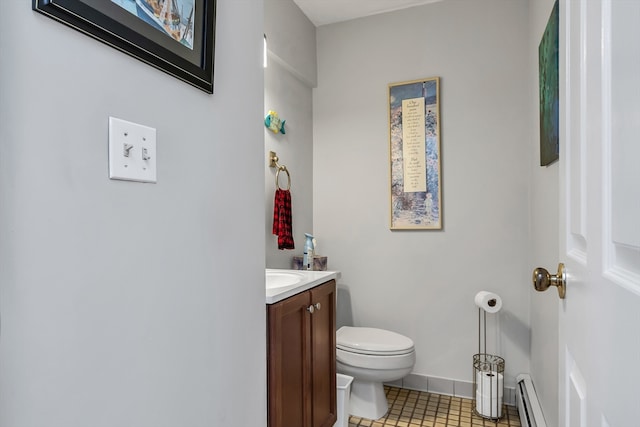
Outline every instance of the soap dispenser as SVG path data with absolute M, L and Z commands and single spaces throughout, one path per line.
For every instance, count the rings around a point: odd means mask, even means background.
M 315 241 L 313 235 L 306 233 L 305 234 L 306 239 L 305 242 L 303 256 L 303 270 L 313 270 L 313 264 Z

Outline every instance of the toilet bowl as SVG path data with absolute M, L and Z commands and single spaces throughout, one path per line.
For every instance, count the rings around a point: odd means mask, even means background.
M 411 372 L 415 363 L 415 351 L 413 341 L 409 338 L 391 331 L 376 328 L 343 326 L 336 333 L 336 363 L 338 372 L 354 377 L 351 387 L 351 394 L 349 406 L 349 413 L 354 416 L 370 419 L 378 419 L 385 415 L 388 409 L 388 405 L 383 386 L 383 382 L 391 382 L 402 378 Z

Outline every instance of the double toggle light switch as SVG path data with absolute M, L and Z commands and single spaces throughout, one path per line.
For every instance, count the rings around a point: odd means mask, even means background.
M 111 179 L 157 183 L 156 170 L 156 129 L 112 117 L 109 117 L 109 171 Z

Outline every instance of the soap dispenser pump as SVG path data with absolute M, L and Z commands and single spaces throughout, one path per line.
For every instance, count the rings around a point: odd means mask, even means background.
M 312 234 L 305 233 L 306 240 L 305 241 L 303 256 L 303 269 L 308 270 L 313 270 L 313 263 L 315 243 L 315 240 Z

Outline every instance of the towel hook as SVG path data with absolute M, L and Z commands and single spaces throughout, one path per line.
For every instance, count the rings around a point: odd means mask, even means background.
M 276 188 L 281 189 L 279 185 L 279 173 L 282 171 L 286 172 L 288 180 L 288 185 L 286 190 L 290 190 L 291 186 L 291 177 L 287 167 L 278 163 L 279 158 L 274 151 L 269 151 L 269 162 L 270 160 L 269 166 L 277 168 L 276 174 L 275 176 Z

